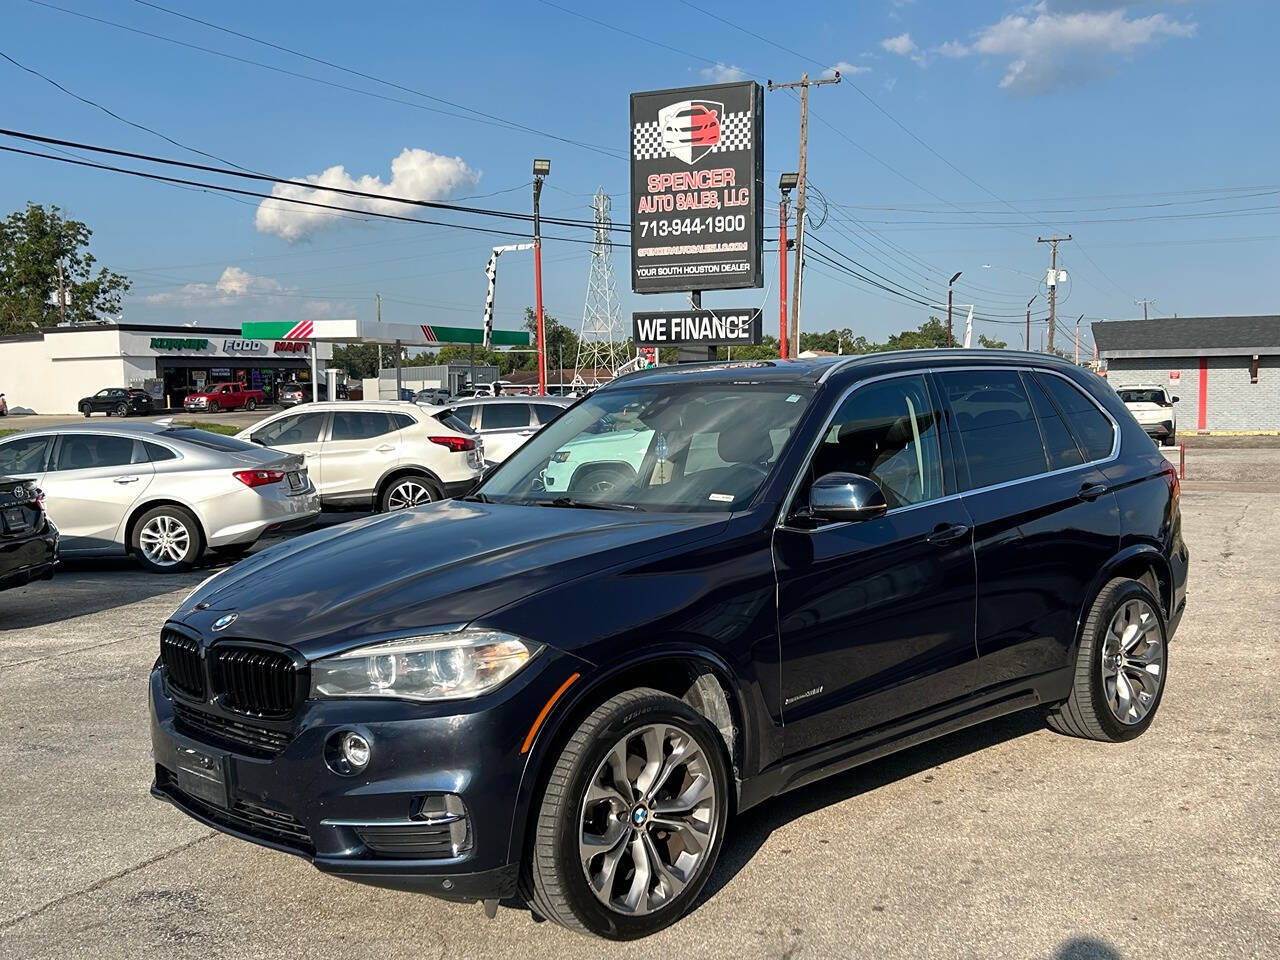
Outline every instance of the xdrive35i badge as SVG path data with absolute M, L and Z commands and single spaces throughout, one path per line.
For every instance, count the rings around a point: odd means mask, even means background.
M 238 614 L 233 612 L 222 616 L 215 620 L 212 626 L 212 631 L 220 631 L 231 625 L 238 617 Z

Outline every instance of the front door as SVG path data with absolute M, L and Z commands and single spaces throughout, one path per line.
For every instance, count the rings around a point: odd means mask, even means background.
M 98 552 L 116 552 L 124 548 L 117 541 L 117 535 L 130 510 L 151 482 L 154 471 L 142 443 L 129 436 L 75 432 L 60 434 L 53 461 L 41 485 L 46 497 L 46 510 L 61 534 L 63 548 L 69 551 Z
M 294 413 L 278 417 L 269 421 L 250 435 L 252 441 L 287 453 L 303 456 L 311 481 L 323 495 L 323 469 L 320 456 L 322 432 L 328 412 L 316 412 Z
M 775 532 L 774 549 L 778 586 L 785 750 L 791 755 L 966 697 L 975 683 L 975 584 L 971 522 L 963 504 L 944 479 L 949 447 L 926 376 L 916 374 L 867 383 L 846 396 L 825 432 L 784 522 Z M 802 516 L 809 486 L 816 477 L 833 472 L 857 472 L 878 482 L 891 509 L 880 518 L 855 523 L 815 523 Z

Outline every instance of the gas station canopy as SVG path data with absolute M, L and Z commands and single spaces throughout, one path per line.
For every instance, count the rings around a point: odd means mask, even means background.
M 329 319 L 293 322 L 259 321 L 242 323 L 242 337 L 246 339 L 287 341 L 294 340 L 348 343 L 377 343 L 408 346 L 438 346 L 456 344 L 482 345 L 483 341 L 483 328 L 451 327 L 423 324 L 382 323 L 360 319 Z M 530 347 L 530 333 L 523 331 L 492 330 L 490 340 L 491 346 Z

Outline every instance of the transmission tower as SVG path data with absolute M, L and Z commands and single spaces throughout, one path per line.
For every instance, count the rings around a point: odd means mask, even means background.
M 595 194 L 592 205 L 595 216 L 595 239 L 592 247 L 588 283 L 573 382 L 574 387 L 599 385 L 597 371 L 602 367 L 614 372 L 619 364 L 620 316 L 621 308 L 613 269 L 610 208 L 612 202 L 601 186 Z

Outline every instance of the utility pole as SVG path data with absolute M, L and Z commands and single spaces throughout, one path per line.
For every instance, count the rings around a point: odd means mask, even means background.
M 793 296 L 791 307 L 790 341 L 795 350 L 799 352 L 799 313 L 801 297 L 804 239 L 807 159 L 807 108 L 809 87 L 841 82 L 840 71 L 834 71 L 832 77 L 818 80 L 810 80 L 807 72 L 802 73 L 801 81 L 775 84 L 772 80 L 768 81 L 768 90 L 799 88 L 801 104 L 799 154 L 799 162 L 797 179 L 796 226 L 796 261 L 794 271 Z
M 1025 349 L 1030 353 L 1030 333 L 1031 311 L 1031 306 L 1038 295 L 1034 295 L 1028 300 L 1026 310 L 1026 322 Z
M 1054 353 L 1054 341 L 1056 325 L 1057 250 L 1060 242 L 1069 241 L 1073 238 L 1069 234 L 1064 237 L 1054 236 L 1047 238 L 1038 238 L 1037 242 L 1051 244 L 1051 264 L 1048 283 L 1049 293 L 1048 351 Z
M 787 300 L 787 208 L 791 190 L 797 186 L 799 177 L 798 173 L 783 173 L 780 177 L 779 184 L 780 196 L 779 257 L 780 324 L 779 333 L 780 358 L 785 359 L 789 356 Z
M 1081 314 L 1077 319 L 1075 326 L 1075 364 L 1078 366 L 1080 362 L 1080 323 L 1083 319 L 1085 315 Z
M 539 202 L 544 178 L 550 173 L 550 160 L 535 158 L 533 162 L 534 185 L 533 202 L 533 239 L 535 260 L 536 312 L 536 337 L 539 395 L 545 397 L 547 376 L 543 303 L 542 298 L 542 273 Z
M 948 283 L 947 292 L 947 345 L 949 348 L 954 346 L 952 317 L 953 309 L 953 286 L 956 280 L 961 276 L 961 272 L 957 271 L 951 278 Z
M 57 261 L 57 270 L 59 297 L 60 325 L 66 325 L 66 302 L 63 261 L 60 255 Z
M 381 371 L 383 367 L 383 354 L 382 343 L 379 341 L 377 345 L 378 351 L 378 368 L 377 375 L 380 381 L 381 375 Z M 379 326 L 381 322 L 381 300 L 380 293 L 375 294 L 376 310 L 376 319 Z
M 1141 305 L 1143 310 L 1143 319 L 1148 320 L 1148 306 L 1157 302 L 1155 298 L 1143 298 L 1134 301 L 1135 305 Z

